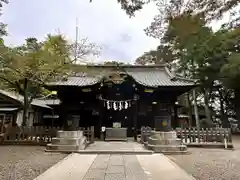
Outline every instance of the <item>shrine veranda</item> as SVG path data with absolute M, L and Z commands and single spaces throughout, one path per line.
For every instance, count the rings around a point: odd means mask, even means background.
M 85 73 L 80 73 L 76 71 L 73 75 L 63 80 L 49 83 L 46 87 L 53 91 L 57 91 L 57 95 L 60 100 L 59 113 L 59 118 L 60 124 L 64 125 L 65 130 L 74 130 L 78 127 L 85 127 L 94 126 L 96 137 L 100 137 L 100 133 L 103 127 L 106 128 L 112 127 L 117 128 L 126 128 L 128 137 L 136 136 L 142 126 L 148 126 L 159 131 L 169 131 L 176 126 L 177 120 L 177 108 L 175 104 L 177 97 L 193 88 L 195 85 L 194 81 L 177 76 L 170 72 L 166 65 L 150 66 L 122 65 L 124 66 L 98 66 L 86 66 Z

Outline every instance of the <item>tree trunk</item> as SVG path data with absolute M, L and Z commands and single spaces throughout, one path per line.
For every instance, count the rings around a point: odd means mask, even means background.
M 192 127 L 193 117 L 192 108 L 192 104 L 190 100 L 190 93 L 188 93 L 190 92 L 186 93 L 186 103 L 188 111 L 189 121 L 189 127 Z
M 197 103 L 196 95 L 196 91 L 197 90 L 193 89 L 193 94 L 194 108 L 195 117 L 196 125 L 196 126 L 199 131 L 200 127 L 199 117 Z
M 240 89 L 235 89 L 235 104 L 236 118 L 238 121 L 238 127 L 240 127 Z
M 23 113 L 23 117 L 22 126 L 26 126 L 28 118 L 28 106 L 29 108 L 28 99 L 28 81 L 25 77 L 24 82 L 24 89 L 23 87 L 24 95 L 24 102 Z
M 229 124 L 227 116 L 225 112 L 224 103 L 224 94 L 223 90 L 218 89 L 220 90 L 218 90 L 220 97 L 220 118 L 222 125 L 223 128 L 229 128 L 230 126 L 230 124 Z
M 205 107 L 204 105 L 205 110 L 205 114 L 208 122 L 211 122 L 212 121 L 211 114 L 209 107 L 209 100 L 208 91 L 205 87 L 205 89 L 203 89 L 204 97 L 204 101 Z

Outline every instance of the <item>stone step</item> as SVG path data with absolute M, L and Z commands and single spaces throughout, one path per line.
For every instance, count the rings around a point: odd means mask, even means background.
M 162 139 L 176 139 L 177 137 L 176 132 L 174 131 L 165 132 L 157 131 L 151 131 L 150 136 L 151 137 L 153 137 L 161 140 Z
M 171 139 L 161 140 L 151 137 L 149 137 L 148 140 L 148 144 L 155 145 L 180 145 L 182 143 L 181 140 L 182 139 Z
M 105 141 L 128 141 L 128 139 L 126 138 L 105 138 Z
M 189 151 L 185 150 L 186 151 L 162 151 L 161 153 L 165 155 L 187 155 L 191 154 Z
M 187 151 L 187 146 L 183 145 L 155 145 L 147 144 L 147 148 L 154 151 L 155 152 L 174 152 L 183 151 Z
M 81 131 L 58 131 L 57 133 L 57 137 L 60 138 L 82 138 L 83 136 L 83 132 Z
M 128 154 L 141 155 L 153 154 L 153 151 L 147 150 L 134 150 L 136 151 L 128 150 L 86 150 L 88 149 L 82 150 L 71 150 L 73 151 L 65 150 L 60 150 L 58 149 L 54 150 L 46 148 L 45 151 L 45 152 L 49 152 L 64 153 L 71 153 L 88 154 L 125 154 L 130 155 Z
M 62 138 L 54 137 L 56 138 L 52 138 L 52 144 L 58 144 L 62 145 L 60 144 L 65 145 L 63 144 L 72 145 L 79 145 L 84 143 L 86 139 L 86 137 L 78 138 Z
M 47 150 L 56 150 L 65 151 L 72 152 L 77 150 L 81 150 L 85 149 L 86 145 L 85 144 L 77 145 L 65 145 L 57 144 L 53 144 L 49 143 L 51 144 L 47 144 Z

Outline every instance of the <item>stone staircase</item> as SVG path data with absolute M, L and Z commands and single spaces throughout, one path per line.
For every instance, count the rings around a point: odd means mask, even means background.
M 85 149 L 87 144 L 86 138 L 83 134 L 83 131 L 58 131 L 57 133 L 57 137 L 56 137 L 52 139 L 52 143 L 49 144 L 48 143 L 45 151 L 50 152 L 67 152 L 65 153 L 77 152 Z
M 178 154 L 187 153 L 187 146 L 182 144 L 180 139 L 177 138 L 176 133 L 175 131 L 166 132 L 156 131 L 151 131 L 150 138 L 149 136 L 147 142 L 144 143 L 145 147 L 148 149 L 158 153 L 171 154 Z

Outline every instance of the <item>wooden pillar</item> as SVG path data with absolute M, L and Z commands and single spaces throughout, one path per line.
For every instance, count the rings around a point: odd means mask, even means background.
M 103 117 L 104 107 L 103 102 L 100 98 L 99 103 L 100 108 L 99 117 L 99 125 L 100 139 L 101 140 L 103 141 L 104 139 L 104 132 L 102 131 L 103 121 Z
M 178 117 L 178 110 L 177 112 L 178 109 L 175 105 L 174 107 L 174 119 L 173 120 L 175 125 L 174 128 L 177 128 L 179 126 Z
M 137 141 L 137 123 L 138 109 L 138 98 L 136 94 L 134 97 L 135 108 L 134 119 L 134 140 Z
M 69 129 L 68 128 L 67 123 L 66 113 L 66 110 L 64 106 L 64 102 L 62 100 L 60 104 L 60 109 L 59 118 L 62 123 L 64 131 L 65 130 Z

